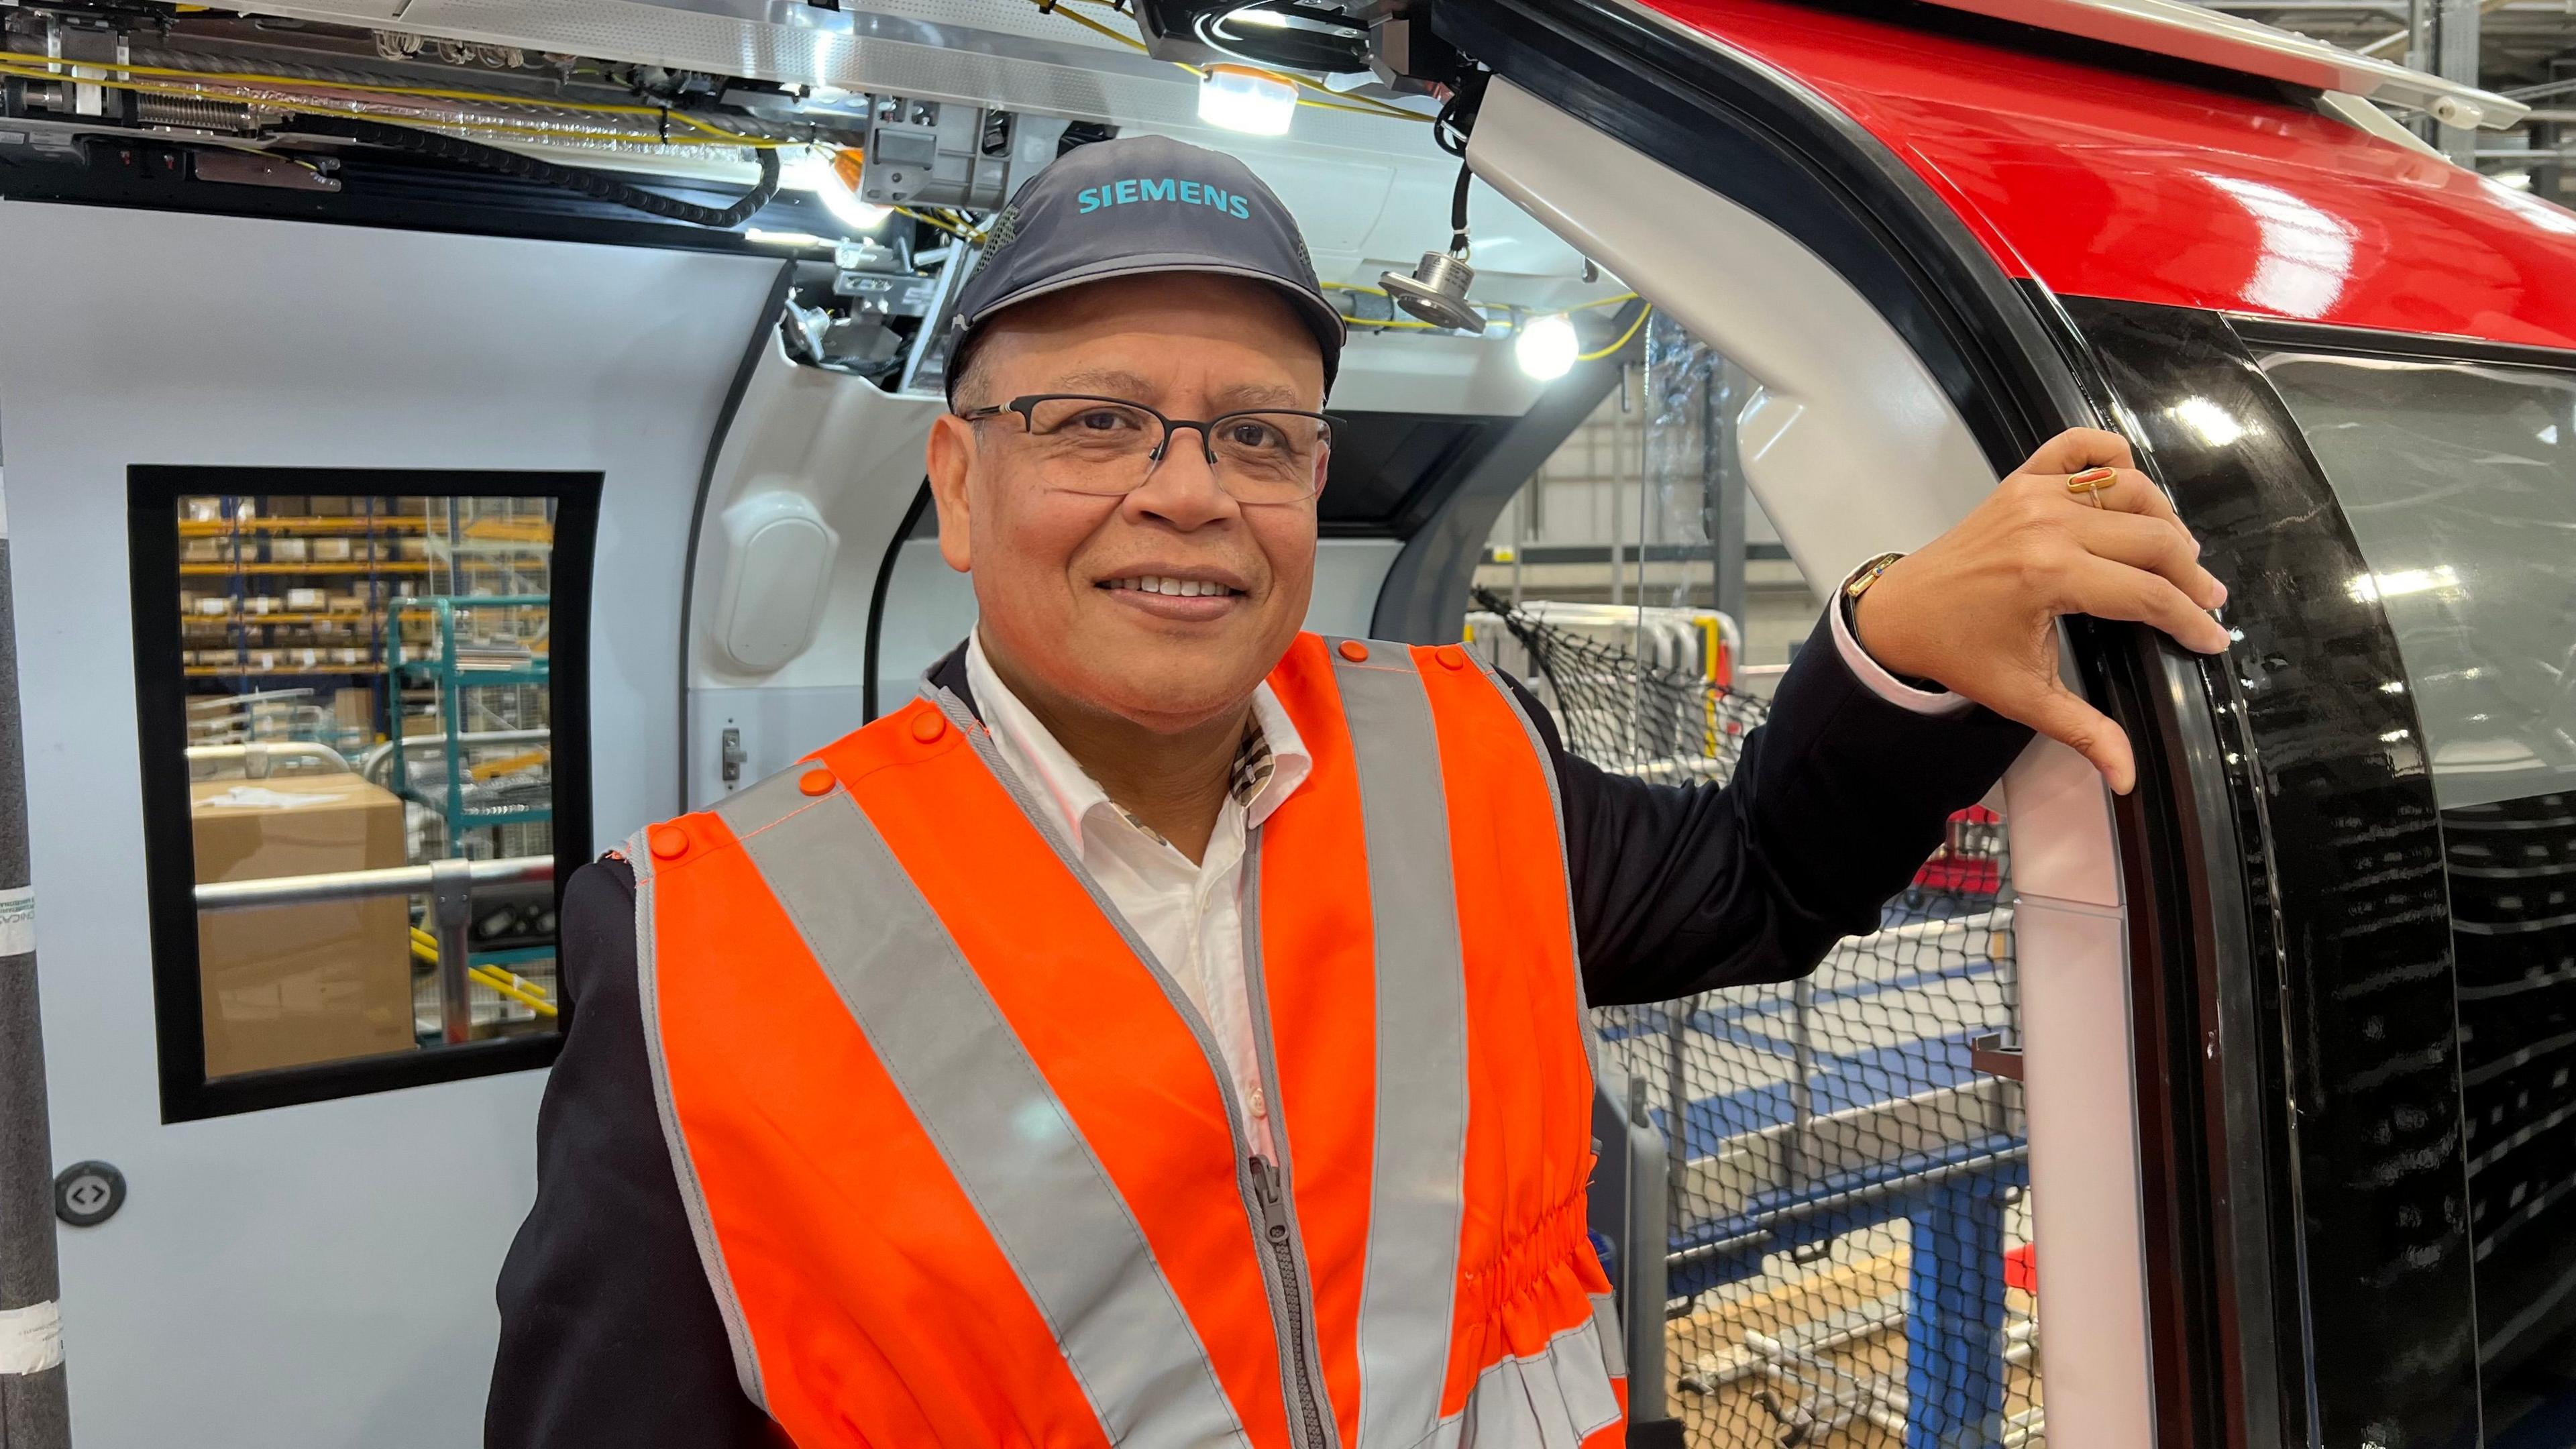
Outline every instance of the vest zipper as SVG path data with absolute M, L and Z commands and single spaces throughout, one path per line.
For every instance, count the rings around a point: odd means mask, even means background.
M 1300 1443 L 1312 1449 L 1324 1449 L 1328 1442 L 1307 1350 L 1306 1304 L 1299 1289 L 1293 1237 L 1286 1217 L 1277 1171 L 1270 1162 L 1256 1154 L 1249 1163 L 1262 1215 L 1265 1246 L 1272 1258 L 1287 1319 L 1296 1407 L 1301 1419 Z
M 954 693 L 943 688 L 932 694 L 932 702 L 969 743 L 972 749 L 1156 981 L 1197 1042 L 1219 1089 L 1233 1143 L 1248 1167 L 1238 1188 L 1248 1182 L 1253 1192 L 1243 1204 L 1268 1256 L 1279 1288 L 1274 1304 L 1274 1330 L 1285 1334 L 1289 1385 L 1301 1423 L 1294 1429 L 1299 1449 L 1338 1449 L 1320 1409 L 1308 1348 L 1307 1306 L 1297 1266 L 1295 1238 L 1276 1166 L 1251 1150 L 1247 1116 L 1224 1057 L 1204 1017 L 1113 904 L 1023 782 L 1003 762 L 986 729 Z M 1257 884 L 1258 832 L 1247 832 L 1245 878 L 1247 892 Z M 1247 945 L 1247 990 L 1258 990 L 1257 940 Z M 1268 1038 L 1267 1019 L 1255 995 L 1257 1035 Z

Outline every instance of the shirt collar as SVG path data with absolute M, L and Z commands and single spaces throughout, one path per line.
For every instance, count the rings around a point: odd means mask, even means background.
M 980 629 L 969 636 L 965 661 L 968 688 L 1004 763 L 1054 811 L 1077 852 L 1082 850 L 1085 822 L 1096 810 L 1109 810 L 1115 818 L 1130 818 L 1049 732 L 1023 702 L 1002 683 L 981 646 Z M 1295 725 L 1265 680 L 1252 692 L 1250 732 L 1234 763 L 1236 796 L 1247 829 L 1258 828 L 1310 775 L 1313 761 Z M 1256 760 L 1266 744 L 1270 766 L 1264 779 Z

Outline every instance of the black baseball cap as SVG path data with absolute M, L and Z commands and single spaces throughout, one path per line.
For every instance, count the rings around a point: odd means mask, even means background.
M 989 227 L 984 255 L 961 291 L 948 376 L 951 390 L 980 331 L 999 313 L 1015 304 L 1092 282 L 1139 275 L 1178 272 L 1236 276 L 1272 284 L 1312 329 L 1321 350 L 1327 388 L 1333 383 L 1346 333 L 1337 308 L 1323 293 L 1298 226 L 1276 196 L 1241 160 L 1226 154 L 1150 133 L 1082 145 L 1056 159 L 1024 184 Z

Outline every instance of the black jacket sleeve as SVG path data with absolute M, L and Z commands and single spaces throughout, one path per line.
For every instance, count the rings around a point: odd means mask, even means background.
M 505 1261 L 496 1290 L 503 1328 L 486 1413 L 486 1449 L 767 1449 L 787 1442 L 738 1386 L 724 1327 L 687 1220 L 654 1100 L 644 1046 L 636 970 L 633 874 L 613 858 L 585 867 L 569 880 L 562 915 L 561 958 L 569 1007 L 564 1045 L 548 1083 L 538 1121 L 538 1196 Z
M 1662 999 L 1725 985 L 1790 979 L 1811 969 L 1840 937 L 1876 929 L 1879 912 L 1941 840 L 1947 815 L 1980 799 L 2027 740 L 2028 731 L 1979 709 L 1958 717 L 1921 717 L 1878 698 L 1844 666 L 1823 623 L 1776 688 L 1768 724 L 1748 735 L 1734 780 L 1723 786 L 1665 787 L 1606 772 L 1567 753 L 1548 714 L 1514 685 L 1547 743 L 1559 779 L 1577 931 L 1590 1001 L 1606 1005 Z M 632 870 L 613 858 L 579 870 L 568 883 L 560 944 L 570 1018 L 538 1121 L 539 1195 L 504 1264 L 498 1287 L 503 1332 L 487 1408 L 486 1449 L 766 1449 L 786 1441 L 738 1387 L 721 1318 L 691 1235 L 653 1097 L 638 1000 Z M 968 701 L 958 655 L 933 674 Z
M 1550 748 L 1559 780 L 1577 936 L 1588 1000 L 1595 1006 L 1659 1001 L 1718 987 L 1793 979 L 1811 970 L 1840 938 L 1877 929 L 1881 906 L 1905 886 L 1944 837 L 1947 817 L 1984 797 L 2029 739 L 2030 731 L 1979 706 L 1951 717 L 1918 715 L 1879 697 L 1842 662 L 1827 617 L 1820 622 L 1774 691 L 1767 723 L 1748 734 L 1734 776 L 1724 785 L 1671 786 L 1610 773 L 1566 752 L 1547 713 L 1514 685 Z

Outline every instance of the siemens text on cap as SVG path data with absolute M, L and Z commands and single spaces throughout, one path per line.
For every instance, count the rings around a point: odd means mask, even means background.
M 1211 206 L 1238 219 L 1250 218 L 1245 196 L 1197 180 L 1166 178 L 1126 178 L 1110 184 L 1081 189 L 1076 196 L 1079 213 L 1087 214 L 1103 207 L 1147 201 L 1158 201 Z

